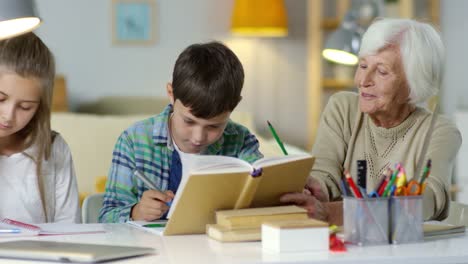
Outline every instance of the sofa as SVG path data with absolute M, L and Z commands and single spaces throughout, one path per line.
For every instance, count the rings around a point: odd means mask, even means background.
M 60 133 L 64 138 L 68 144 L 71 150 L 75 167 L 80 195 L 82 199 L 87 195 L 102 191 L 104 184 L 101 179 L 106 176 L 110 167 L 112 156 L 112 152 L 117 139 L 122 132 L 133 123 L 151 116 L 151 113 L 160 112 L 167 104 L 167 100 L 156 98 L 132 98 L 132 100 L 126 100 L 123 98 L 106 98 L 95 105 L 96 108 L 89 104 L 86 109 L 87 113 L 81 112 L 53 112 L 51 120 L 52 129 Z M 259 136 L 260 149 L 265 156 L 269 156 L 282 155 L 281 150 L 274 140 L 264 138 Z M 252 117 L 249 113 L 233 111 L 231 119 L 245 126 L 255 133 Z M 289 152 L 301 152 L 301 150 L 287 145 Z M 124 108 L 131 109 L 131 112 L 125 112 Z M 96 190 L 96 183 L 101 187 Z M 147 110 L 146 106 L 150 106 L 151 110 Z M 149 100 L 154 102 L 152 104 L 147 102 Z

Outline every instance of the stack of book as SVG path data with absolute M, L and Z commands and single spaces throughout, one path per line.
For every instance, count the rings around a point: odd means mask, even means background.
M 254 208 L 216 211 L 216 220 L 216 224 L 208 224 L 206 227 L 206 234 L 210 237 L 219 241 L 227 242 L 246 241 L 257 241 L 261 240 L 261 227 L 264 222 L 288 220 L 304 220 L 308 218 L 306 209 L 295 206 L 276 206 L 272 207 Z

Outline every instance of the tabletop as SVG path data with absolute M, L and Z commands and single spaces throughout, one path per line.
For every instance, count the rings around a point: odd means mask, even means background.
M 157 254 L 114 261 L 117 263 L 168 263 L 172 264 L 185 263 L 361 263 L 377 263 L 381 264 L 401 262 L 402 263 L 468 263 L 468 235 L 422 242 L 422 243 L 395 245 L 367 246 L 363 247 L 347 245 L 347 252 L 337 253 L 327 251 L 319 252 L 278 253 L 262 251 L 261 242 L 247 242 L 225 243 L 217 241 L 203 235 L 162 236 L 142 230 L 127 224 L 90 224 L 97 227 L 101 227 L 107 232 L 94 234 L 24 237 L 20 238 L 0 238 L 0 242 L 15 239 L 26 239 L 114 245 L 153 247 L 157 250 Z M 0 263 L 30 263 L 31 261 L 8 259 L 0 259 Z M 33 262 L 37 263 L 51 263 L 49 262 Z

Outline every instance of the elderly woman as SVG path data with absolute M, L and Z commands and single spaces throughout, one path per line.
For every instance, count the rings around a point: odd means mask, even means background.
M 430 175 L 427 179 L 423 199 L 424 218 L 441 220 L 447 216 L 449 201 L 449 187 L 455 157 L 461 144 L 461 136 L 455 125 L 447 118 L 437 115 L 425 156 L 421 158 L 425 138 L 431 126 L 432 113 L 420 105 L 438 93 L 442 81 L 444 58 L 444 47 L 438 32 L 428 24 L 406 19 L 383 19 L 375 21 L 363 36 L 359 57 L 359 62 L 355 75 L 355 83 L 358 88 L 358 93 L 344 92 L 337 93 L 331 97 L 323 113 L 316 140 L 312 153 L 316 156 L 316 161 L 304 193 L 288 194 L 282 197 L 282 202 L 292 202 L 307 208 L 310 216 L 340 224 L 342 216 L 342 202 L 328 203 L 332 201 L 339 201 L 342 194 L 339 182 L 345 170 L 349 170 L 356 182 L 357 160 L 367 160 L 367 193 L 375 190 L 387 168 L 393 168 L 396 163 L 401 162 L 405 167 L 408 180 L 415 179 L 419 180 L 421 176 L 416 168 L 420 159 L 432 159 L 432 167 Z

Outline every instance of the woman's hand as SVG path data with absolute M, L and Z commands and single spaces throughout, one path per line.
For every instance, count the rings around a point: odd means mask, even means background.
M 161 218 L 162 215 L 167 212 L 169 208 L 166 203 L 171 201 L 174 197 L 174 192 L 170 191 L 161 192 L 156 190 L 148 190 L 143 193 L 139 203 L 134 206 L 131 211 L 131 218 L 134 220 L 139 220 L 150 221 Z
M 303 208 L 306 209 L 309 217 L 324 221 L 328 221 L 328 211 L 322 202 L 321 202 L 314 196 L 305 192 L 301 193 L 289 193 L 285 194 L 280 197 L 280 201 L 283 203 L 287 203 L 294 204 Z
M 325 193 L 324 193 L 320 184 L 319 181 L 312 177 L 309 177 L 307 180 L 306 186 L 304 188 L 304 193 L 311 195 L 317 198 L 319 201 L 324 202 L 328 201 L 328 197 L 326 197 Z

